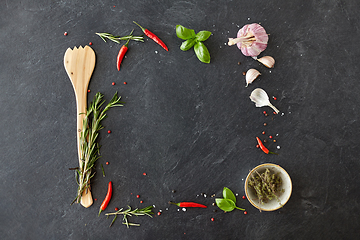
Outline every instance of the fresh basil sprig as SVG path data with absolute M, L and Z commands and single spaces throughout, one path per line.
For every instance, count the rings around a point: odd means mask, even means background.
M 185 40 L 181 45 L 180 48 L 182 51 L 186 51 L 193 47 L 196 55 L 200 61 L 206 63 L 210 63 L 210 54 L 207 48 L 202 42 L 206 40 L 211 36 L 211 32 L 207 31 L 201 31 L 196 34 L 195 35 L 195 30 L 186 28 L 181 25 L 177 25 L 176 28 L 176 33 L 179 38 Z
M 245 209 L 237 207 L 236 204 L 236 198 L 232 191 L 229 188 L 225 187 L 224 186 L 223 193 L 223 198 L 216 198 L 215 201 L 217 206 L 222 210 L 226 212 L 229 212 L 235 210 L 233 209 L 238 209 L 244 211 L 245 211 Z

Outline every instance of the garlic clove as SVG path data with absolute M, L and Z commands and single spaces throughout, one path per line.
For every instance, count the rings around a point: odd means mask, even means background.
M 273 68 L 275 63 L 275 61 L 273 57 L 269 56 L 266 56 L 262 57 L 258 59 L 255 60 L 257 60 L 264 65 L 269 68 Z
M 248 84 L 250 84 L 260 75 L 262 74 L 257 70 L 255 69 L 249 69 L 246 73 L 245 77 L 246 79 L 246 86 L 247 88 Z

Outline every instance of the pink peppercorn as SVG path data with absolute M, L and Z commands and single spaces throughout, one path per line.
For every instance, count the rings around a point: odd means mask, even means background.
M 111 130 L 108 130 L 109 135 L 111 132 Z

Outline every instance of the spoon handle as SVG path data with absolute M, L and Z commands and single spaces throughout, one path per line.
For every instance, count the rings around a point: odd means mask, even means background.
M 269 104 L 268 106 L 272 108 L 276 113 L 277 115 L 279 112 L 279 111 L 275 106 L 270 103 Z

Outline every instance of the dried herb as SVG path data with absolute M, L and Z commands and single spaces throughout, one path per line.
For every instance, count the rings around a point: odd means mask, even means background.
M 83 121 L 83 128 L 80 135 L 81 157 L 80 167 L 76 169 L 75 174 L 76 180 L 78 184 L 77 196 L 72 203 L 76 202 L 79 203 L 84 192 L 90 189 L 90 180 L 94 175 L 96 173 L 92 173 L 95 163 L 100 157 L 99 151 L 100 147 L 96 141 L 100 131 L 103 127 L 100 122 L 107 117 L 106 112 L 108 110 L 112 107 L 123 106 L 120 100 L 122 98 L 118 96 L 116 92 L 113 97 L 103 110 L 101 107 L 104 103 L 103 98 L 103 94 L 97 93 L 94 97 L 94 99 L 86 113 L 86 115 Z
M 267 167 L 265 171 L 266 172 L 261 173 L 261 174 L 255 170 L 256 174 L 251 176 L 248 185 L 253 189 L 254 189 L 256 196 L 258 197 L 259 203 L 263 204 L 273 199 L 277 199 L 280 203 L 279 197 L 278 199 L 278 194 L 284 191 L 285 190 L 281 189 L 282 184 L 282 180 L 280 176 L 278 176 L 278 173 L 271 173 L 269 169 Z
M 132 207 L 128 206 L 128 209 L 122 212 L 123 208 L 113 213 L 108 213 L 104 215 L 110 216 L 111 215 L 115 215 L 109 227 L 111 227 L 114 223 L 118 215 L 123 215 L 123 220 L 124 220 L 123 224 L 125 224 L 129 229 L 129 226 L 140 226 L 140 224 L 132 223 L 129 222 L 127 218 L 133 215 L 138 216 L 142 216 L 146 215 L 150 217 L 152 217 L 151 214 L 155 214 L 151 211 L 153 207 L 154 206 L 149 206 L 145 208 L 141 209 L 136 208 L 138 209 L 131 210 L 131 208 Z
M 144 38 L 141 36 L 133 36 L 132 34 L 121 37 L 119 36 L 115 36 L 109 33 L 94 33 L 97 35 L 105 42 L 106 42 L 106 39 L 110 40 L 119 44 L 121 40 L 125 41 L 132 40 L 137 41 L 144 42 Z

